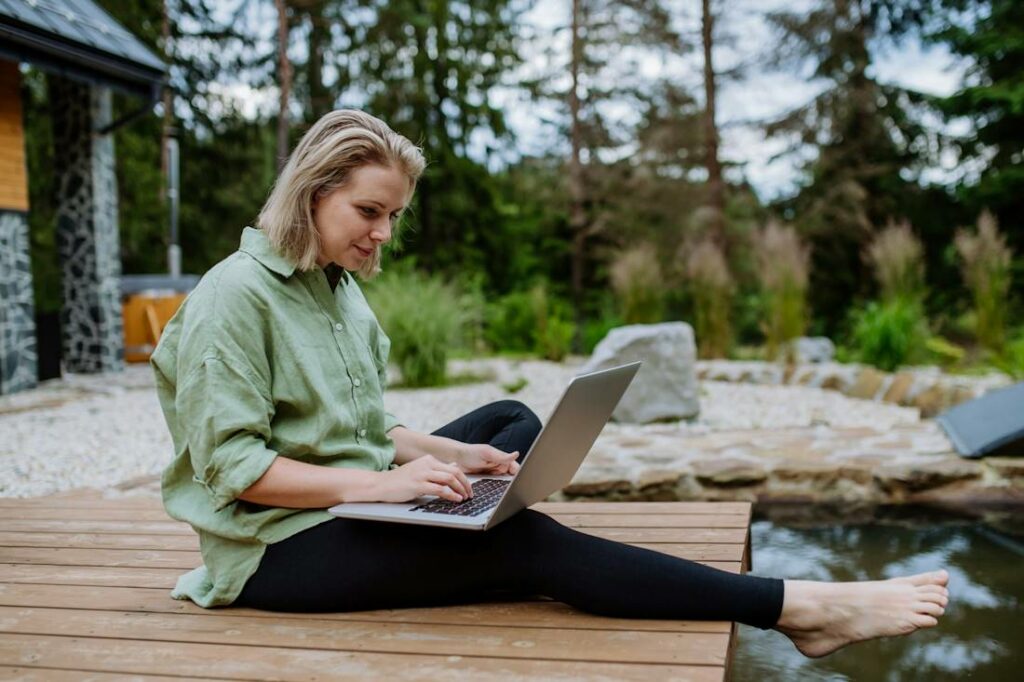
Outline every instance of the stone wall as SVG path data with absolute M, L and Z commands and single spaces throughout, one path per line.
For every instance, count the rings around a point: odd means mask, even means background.
M 37 384 L 37 363 L 33 295 L 27 215 L 21 211 L 0 210 L 0 394 L 9 394 L 31 388 Z
M 750 361 L 746 362 L 711 360 L 697 362 L 698 379 L 706 380 L 774 385 L 797 385 L 836 390 L 851 397 L 919 408 L 922 417 L 933 417 L 948 408 L 979 396 L 990 390 L 1008 385 L 1013 382 L 1007 375 L 995 374 L 978 377 L 943 374 L 937 367 L 910 368 L 894 373 L 886 373 L 870 366 L 834 362 L 794 365 Z

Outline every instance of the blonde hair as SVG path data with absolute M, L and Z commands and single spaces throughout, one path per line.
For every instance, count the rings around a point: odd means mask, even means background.
M 353 171 L 365 165 L 379 165 L 397 168 L 406 175 L 413 190 L 426 164 L 420 149 L 375 117 L 358 110 L 343 109 L 330 112 L 319 119 L 304 135 L 289 157 L 257 219 L 257 226 L 265 232 L 270 243 L 280 254 L 294 261 L 301 270 L 314 269 L 320 249 L 320 240 L 313 217 L 313 201 L 344 185 Z M 356 273 L 366 280 L 380 272 L 381 255 L 379 246 Z

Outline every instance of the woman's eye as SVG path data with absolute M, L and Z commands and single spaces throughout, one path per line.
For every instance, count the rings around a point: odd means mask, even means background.
M 360 207 L 361 212 L 368 217 L 372 217 L 376 215 L 376 210 L 372 208 L 366 207 Z

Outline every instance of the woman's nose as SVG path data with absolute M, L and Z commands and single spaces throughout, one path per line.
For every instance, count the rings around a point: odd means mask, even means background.
M 385 219 L 376 223 L 371 233 L 371 239 L 380 243 L 385 243 L 390 241 L 392 236 L 392 227 L 390 219 L 386 218 Z

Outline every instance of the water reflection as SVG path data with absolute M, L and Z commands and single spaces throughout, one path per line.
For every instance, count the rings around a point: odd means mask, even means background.
M 953 680 L 1024 680 L 1024 620 L 1021 607 L 1024 594 L 1024 534 L 1020 534 L 1021 519 L 1003 519 L 999 530 L 984 522 L 907 515 L 904 510 L 897 519 L 877 518 L 854 525 L 814 526 L 801 521 L 802 528 L 762 518 L 752 525 L 754 574 L 797 579 L 830 580 L 880 579 L 945 567 L 950 571 L 951 603 L 939 627 L 907 637 L 873 641 L 851 647 L 823 659 L 806 659 L 780 634 L 741 626 L 732 679 L 741 682 L 784 680 L 928 681 Z

